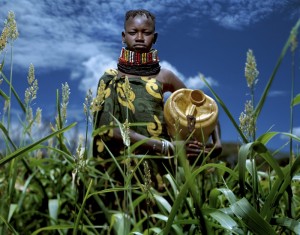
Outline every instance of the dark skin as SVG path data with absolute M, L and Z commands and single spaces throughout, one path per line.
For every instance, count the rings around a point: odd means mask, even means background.
M 122 40 L 127 45 L 127 49 L 138 52 L 149 52 L 156 41 L 158 35 L 155 31 L 155 25 L 152 19 L 144 15 L 138 15 L 128 19 L 125 24 L 125 31 L 122 32 Z M 213 143 L 209 143 L 203 146 L 203 144 L 195 140 L 186 142 L 185 146 L 185 150 L 188 157 L 196 157 L 204 151 L 207 155 L 209 152 L 211 157 L 217 156 L 221 153 L 222 149 L 220 138 L 219 128 L 215 128 L 212 134 L 212 139 Z M 186 87 L 182 81 L 172 72 L 166 69 L 161 69 L 159 73 L 154 76 L 163 86 L 163 93 L 168 92 L 173 92 L 179 89 Z M 139 147 L 139 151 L 147 153 L 152 151 L 154 144 L 158 152 L 161 152 L 162 147 L 162 143 L 160 140 L 150 139 L 148 141 Z M 129 133 L 130 140 L 132 144 L 145 139 L 149 138 L 131 130 Z M 113 137 L 115 142 L 122 144 L 122 137 L 119 128 L 115 128 L 113 132 Z M 119 71 L 118 76 L 120 77 L 125 75 L 129 77 L 135 76 L 130 74 L 125 74 Z M 178 141 L 176 142 L 172 142 L 173 145 L 182 145 L 185 141 Z

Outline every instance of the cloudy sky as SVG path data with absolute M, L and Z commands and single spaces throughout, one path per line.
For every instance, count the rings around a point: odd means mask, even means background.
M 69 118 L 79 121 L 84 121 L 82 104 L 88 88 L 94 92 L 99 78 L 106 68 L 115 67 L 122 46 L 121 35 L 123 28 L 123 20 L 126 10 L 138 8 L 148 9 L 156 15 L 157 23 L 158 40 L 155 46 L 159 51 L 161 65 L 174 71 L 190 89 L 203 89 L 206 94 L 211 95 L 199 78 L 199 73 L 204 74 L 217 93 L 225 103 L 236 120 L 244 109 L 245 100 L 250 99 L 244 74 L 247 49 L 253 49 L 259 72 L 258 83 L 255 91 L 256 101 L 259 99 L 273 70 L 291 30 L 300 16 L 300 4 L 298 0 L 158 0 L 147 1 L 129 0 L 100 0 L 96 1 L 70 0 L 53 1 L 49 0 L 0 0 L 0 27 L 2 27 L 9 11 L 14 11 L 20 35 L 13 47 L 14 75 L 14 86 L 20 94 L 25 91 L 28 66 L 33 63 L 39 84 L 38 97 L 35 105 L 43 108 L 43 116 L 54 115 L 56 90 L 61 88 L 62 83 L 68 82 L 71 89 L 69 108 Z M 291 81 L 291 56 L 288 52 L 279 70 L 258 122 L 258 136 L 268 130 L 289 132 Z M 220 118 L 223 141 L 239 141 L 239 137 L 224 111 L 220 107 Z M 295 131 L 299 136 L 300 130 L 299 107 L 295 107 Z M 299 62 L 296 67 L 295 93 L 299 93 Z M 286 141 L 279 137 L 270 144 L 277 147 Z M 299 51 L 295 58 L 299 61 Z M 10 57 L 7 51 L 6 60 Z

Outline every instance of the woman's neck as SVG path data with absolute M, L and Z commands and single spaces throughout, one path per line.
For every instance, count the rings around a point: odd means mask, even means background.
M 128 50 L 126 48 L 122 48 L 118 63 L 118 70 L 125 74 L 129 74 L 141 76 L 146 76 L 158 74 L 160 70 L 159 60 L 158 55 L 158 51 L 153 49 L 147 53 L 141 53 Z

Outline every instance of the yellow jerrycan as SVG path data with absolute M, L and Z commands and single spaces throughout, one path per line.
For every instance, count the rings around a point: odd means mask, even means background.
M 172 139 L 176 139 L 185 140 L 190 137 L 199 141 L 203 143 L 206 143 L 214 129 L 218 121 L 218 107 L 215 101 L 210 97 L 200 90 L 193 90 L 184 88 L 176 91 L 170 95 L 165 104 L 164 109 L 164 117 L 166 122 L 168 133 Z

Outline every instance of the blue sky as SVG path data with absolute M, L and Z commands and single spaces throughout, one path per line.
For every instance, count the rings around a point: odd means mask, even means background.
M 128 9 L 146 8 L 156 14 L 158 38 L 155 48 L 159 50 L 161 65 L 172 70 L 192 89 L 201 89 L 210 96 L 209 91 L 200 80 L 199 73 L 204 74 L 214 89 L 225 103 L 236 120 L 244 109 L 245 100 L 250 99 L 244 75 L 247 49 L 253 49 L 259 72 L 258 82 L 255 93 L 258 100 L 275 66 L 276 62 L 292 28 L 300 15 L 300 3 L 295 0 L 223 0 L 189 0 L 173 1 L 169 0 L 149 1 L 126 0 L 122 1 L 100 1 L 66 0 L 54 1 L 12 0 L 8 1 L 2 0 L 0 4 L 0 27 L 10 10 L 15 13 L 20 35 L 14 45 L 14 87 L 21 93 L 25 92 L 27 74 L 30 63 L 34 65 L 39 86 L 35 107 L 42 107 L 44 117 L 54 116 L 56 91 L 67 81 L 71 89 L 68 117 L 83 123 L 84 119 L 82 104 L 88 89 L 92 89 L 94 94 L 98 80 L 106 68 L 115 67 L 122 46 L 121 39 L 124 14 Z M 270 130 L 284 132 L 289 132 L 291 81 L 291 56 L 288 52 L 279 70 L 258 122 L 258 135 Z M 220 106 L 220 118 L 223 141 L 240 141 L 239 136 Z M 300 135 L 299 107 L 295 106 L 295 134 Z M 296 64 L 295 94 L 299 93 L 299 64 Z M 273 149 L 286 141 L 279 136 L 270 143 Z M 299 62 L 299 51 L 295 57 Z

